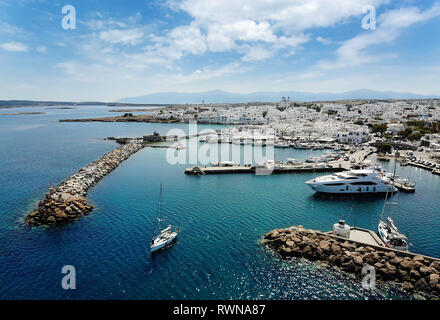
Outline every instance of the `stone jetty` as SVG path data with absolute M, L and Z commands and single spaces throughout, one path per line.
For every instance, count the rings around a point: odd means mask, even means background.
M 390 281 L 399 283 L 403 289 L 409 292 L 418 292 L 433 296 L 440 297 L 440 259 L 404 252 L 382 247 L 363 244 L 330 234 L 308 229 L 301 226 L 292 226 L 294 227 L 273 230 L 265 234 L 262 244 L 266 245 L 284 258 L 301 257 L 311 261 L 319 261 L 339 269 L 344 272 L 352 273 L 359 277 L 365 276 L 362 272 L 363 267 L 369 265 L 375 268 L 377 282 Z
M 44 199 L 40 201 L 37 208 L 27 216 L 26 221 L 29 226 L 49 226 L 53 227 L 60 226 L 70 223 L 77 220 L 83 216 L 88 214 L 94 209 L 93 205 L 89 204 L 86 198 L 87 192 L 103 178 L 111 172 L 132 155 L 147 145 L 143 142 L 135 140 L 131 140 L 103 156 L 82 169 L 55 187 L 50 188 Z

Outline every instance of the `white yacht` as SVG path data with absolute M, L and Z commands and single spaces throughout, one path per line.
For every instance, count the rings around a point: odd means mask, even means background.
M 287 160 L 287 164 L 292 165 L 298 165 L 302 164 L 301 162 L 294 158 L 288 158 Z
M 323 193 L 342 194 L 355 194 L 396 192 L 397 190 L 393 185 L 388 184 L 373 170 L 352 170 L 350 171 L 342 172 L 331 175 L 321 176 L 306 182 L 311 188 L 317 192 Z
M 310 149 L 310 146 L 306 143 L 297 143 L 292 146 L 296 149 Z
M 212 144 L 217 144 L 219 141 L 219 137 L 216 135 L 209 135 L 206 140 L 207 143 Z
M 313 156 L 309 156 L 311 157 L 307 157 L 305 161 L 307 163 L 315 163 L 322 162 L 322 158 L 321 157 Z
M 284 141 L 278 141 L 274 144 L 275 148 L 289 148 L 290 146 L 289 144 Z

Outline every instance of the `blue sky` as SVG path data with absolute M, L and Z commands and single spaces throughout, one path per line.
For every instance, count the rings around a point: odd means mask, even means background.
M 262 91 L 279 91 L 340 92 L 365 88 L 440 95 L 440 1 L 346 0 L 156 0 L 152 1 L 82 0 L 51 1 L 47 0 L 0 0 L 0 99 L 39 99 L 85 101 L 89 100 L 115 101 L 121 98 L 168 91 L 193 92 L 219 89 L 239 93 Z M 62 7 L 71 4 L 76 10 L 76 28 L 65 30 L 62 26 Z M 361 22 L 369 12 L 366 6 L 375 8 L 376 28 L 364 29 Z

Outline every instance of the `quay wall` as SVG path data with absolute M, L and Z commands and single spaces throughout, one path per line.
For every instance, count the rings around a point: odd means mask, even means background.
M 89 204 L 86 198 L 87 192 L 103 178 L 119 166 L 124 161 L 147 145 L 137 140 L 131 140 L 101 157 L 62 182 L 57 187 L 51 187 L 44 197 L 39 203 L 36 209 L 26 217 L 26 223 L 30 226 L 49 226 L 53 227 L 65 225 L 77 220 L 83 216 L 88 214 L 94 209 L 93 205 Z
M 440 297 L 440 259 L 401 251 L 379 246 L 369 245 L 318 231 L 307 229 L 301 226 L 294 226 L 289 228 L 275 229 L 265 234 L 262 244 L 273 250 L 282 258 L 301 257 L 311 261 L 320 261 L 337 268 L 343 272 L 351 273 L 361 278 L 365 276 L 362 272 L 363 266 L 374 266 L 377 282 L 388 281 L 399 283 L 403 289 L 409 292 L 418 292 L 430 296 Z
M 186 169 L 184 173 L 189 175 L 197 173 L 202 174 L 240 174 L 244 173 L 251 174 L 249 173 L 266 174 L 276 174 L 299 173 L 304 173 L 327 172 L 336 172 L 345 171 L 346 169 L 342 167 L 328 167 L 304 166 L 305 165 L 298 166 L 295 165 L 291 166 L 285 166 L 278 168 L 273 169 L 259 168 L 254 167 L 256 166 L 248 167 L 241 166 L 223 167 L 202 167 L 198 166 Z

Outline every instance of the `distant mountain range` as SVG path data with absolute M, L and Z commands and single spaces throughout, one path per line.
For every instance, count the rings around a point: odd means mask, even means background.
M 121 99 L 119 102 L 141 104 L 139 103 L 158 104 L 199 104 L 203 102 L 208 103 L 235 103 L 258 102 L 275 102 L 280 101 L 282 97 L 289 97 L 293 101 L 328 101 L 358 99 L 422 99 L 439 98 L 440 96 L 419 95 L 419 94 L 385 91 L 379 91 L 364 89 L 351 91 L 340 93 L 317 93 L 290 91 L 270 92 L 257 92 L 246 94 L 234 93 L 218 90 L 202 92 L 173 92 L 155 93 L 142 96 Z

